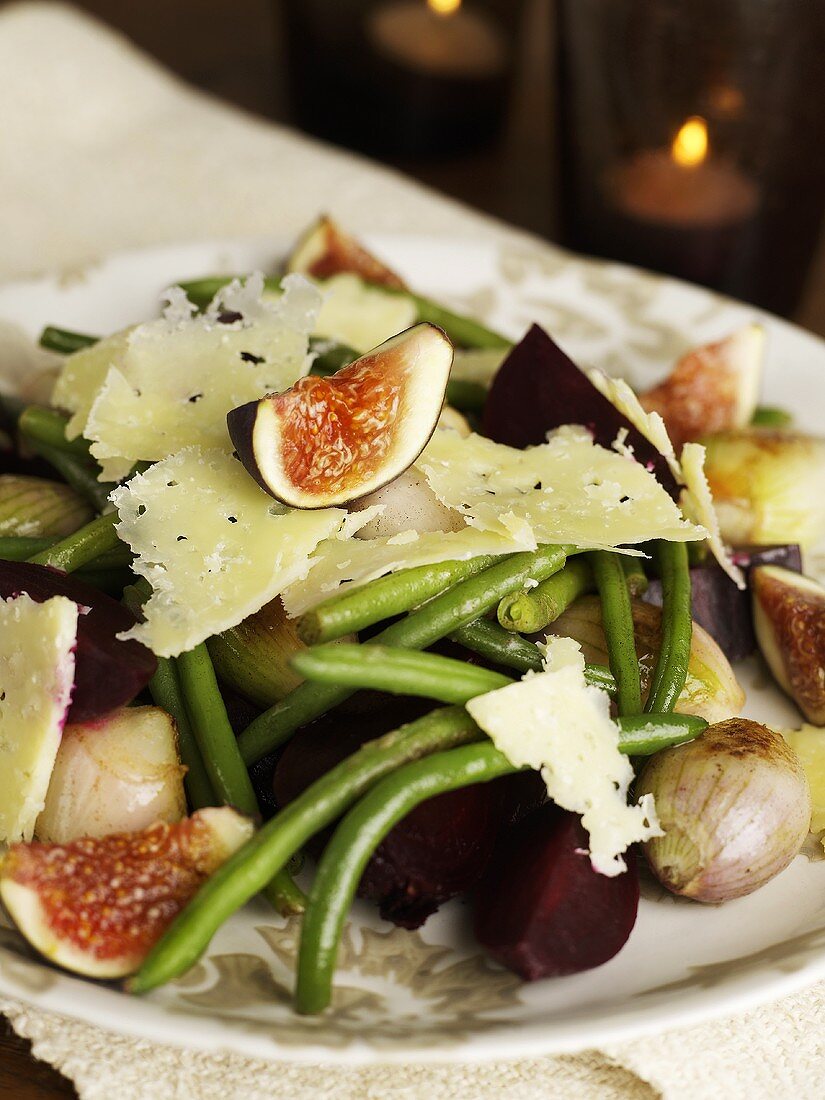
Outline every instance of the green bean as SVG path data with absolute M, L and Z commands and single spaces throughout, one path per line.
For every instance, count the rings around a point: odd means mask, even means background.
M 88 459 L 89 442 L 81 437 L 70 440 L 66 438 L 66 426 L 69 418 L 54 409 L 36 405 L 29 405 L 22 410 L 17 426 L 27 441 L 44 444 L 50 447 Z
M 457 346 L 467 348 L 492 348 L 509 349 L 512 345 L 511 341 L 480 323 L 464 315 L 458 314 L 427 298 L 413 293 L 386 288 L 387 293 L 410 297 L 417 308 L 417 321 L 422 322 L 429 322 L 443 329 L 452 342 Z
M 52 547 L 60 540 L 59 536 L 0 536 L 0 559 L 15 561 L 25 561 L 37 554 Z M 132 560 L 131 552 L 125 544 L 120 545 L 103 553 L 89 563 L 86 569 L 111 569 L 129 566 Z
M 181 913 L 148 956 L 138 973 L 128 984 L 132 992 L 144 993 L 180 976 L 197 961 L 222 923 L 264 887 L 306 841 L 332 823 L 376 781 L 403 765 L 434 752 L 478 740 L 482 734 L 462 708 L 444 708 L 367 744 L 321 777 L 268 822 L 206 882 L 191 903 Z
M 523 586 L 528 576 L 541 580 L 563 567 L 567 554 L 574 552 L 572 547 L 544 546 L 535 551 L 511 555 L 436 597 L 403 619 L 386 628 L 371 641 L 412 649 L 424 649 L 491 609 L 508 592 Z M 285 741 L 299 728 L 345 700 L 352 692 L 340 687 L 305 683 L 300 685 L 282 700 L 253 721 L 238 738 L 244 761 L 249 765 Z
M 514 683 L 511 678 L 493 671 L 440 655 L 379 645 L 337 644 L 315 647 L 296 654 L 291 661 L 292 666 L 309 681 L 332 683 L 356 689 L 366 688 L 398 694 L 428 697 L 446 703 L 463 704 L 473 697 Z
M 639 557 L 624 555 L 619 555 L 630 597 L 642 597 L 647 590 L 649 582 Z
M 522 673 L 529 671 L 541 671 L 544 665 L 543 655 L 535 644 L 527 639 L 506 630 L 493 621 L 480 618 L 454 632 L 451 639 L 501 667 L 512 668 Z M 616 682 L 609 669 L 602 665 L 586 664 L 585 677 L 588 683 L 612 695 L 616 694 Z
M 53 326 L 46 326 L 40 335 L 39 342 L 41 346 L 64 355 L 68 355 L 74 352 L 93 345 L 98 342 L 98 337 L 68 330 Z
M 206 647 L 203 643 L 176 658 L 179 681 L 195 741 L 213 790 L 219 801 L 256 818 L 260 811 L 249 775 L 241 757 Z M 302 912 L 303 899 L 286 871 L 282 869 L 274 878 L 266 894 L 280 913 Z
M 360 353 L 354 349 L 346 345 L 327 338 L 312 336 L 309 340 L 309 351 L 315 355 L 310 371 L 314 375 L 325 377 L 335 373 L 358 358 Z
M 194 736 L 215 794 L 222 803 L 230 805 L 242 813 L 255 816 L 258 812 L 257 800 L 246 768 L 237 749 L 237 743 L 227 715 L 205 644 L 201 644 L 176 658 L 176 662 L 180 685 Z
M 339 644 L 310 648 L 293 658 L 293 664 L 307 679 L 322 683 L 337 683 L 353 688 L 366 688 L 399 694 L 431 698 L 443 703 L 464 704 L 478 695 L 505 687 L 515 682 L 505 675 L 444 656 L 375 645 Z M 628 754 L 646 755 L 697 735 L 707 724 L 704 719 L 688 715 L 657 714 L 622 716 L 616 720 L 620 729 L 619 750 Z M 599 666 L 585 666 L 585 681 L 604 690 L 604 670 Z
M 457 583 L 489 567 L 496 560 L 490 555 L 461 561 L 450 561 L 415 567 L 388 574 L 358 588 L 330 598 L 309 611 L 301 618 L 298 628 L 299 638 L 308 645 L 323 643 L 363 629 L 376 623 L 406 612 L 448 589 Z
M 540 671 L 543 667 L 543 657 L 536 644 L 514 633 L 505 630 L 496 622 L 483 618 L 478 618 L 454 631 L 450 636 L 452 640 L 492 662 L 503 667 L 512 668 L 523 673 L 529 670 Z
M 588 554 L 601 600 L 603 625 L 611 671 L 615 678 L 617 686 L 617 701 L 619 713 L 623 715 L 639 714 L 642 709 L 639 667 L 635 646 L 635 636 L 629 596 L 624 571 L 617 555 L 606 551 L 594 551 Z
M 365 867 L 378 846 L 390 830 L 420 803 L 442 793 L 509 774 L 517 770 L 495 746 L 488 742 L 453 749 L 407 765 L 382 780 L 353 807 L 338 826 L 319 864 L 302 926 L 296 986 L 296 1008 L 303 1014 L 319 1013 L 329 1004 L 339 942 L 344 922 Z
M 55 469 L 67 483 L 92 504 L 98 512 L 107 508 L 109 495 L 115 487 L 113 483 L 100 482 L 97 477 L 97 468 L 78 456 L 31 439 L 31 448 Z
M 446 395 L 446 403 L 456 409 L 464 413 L 479 415 L 483 412 L 488 392 L 481 384 L 469 380 L 451 379 L 447 382 Z
M 497 616 L 500 625 L 508 631 L 531 634 L 541 631 L 558 618 L 574 600 L 594 587 L 592 568 L 584 558 L 574 558 L 568 562 L 563 570 L 530 589 L 514 592 L 503 598 L 498 607 Z
M 788 411 L 779 407 L 759 406 L 754 412 L 750 422 L 752 426 L 758 427 L 779 428 L 789 427 L 793 422 L 793 415 Z
M 659 651 L 653 673 L 645 711 L 671 712 L 685 685 L 690 657 L 692 636 L 691 584 L 687 550 L 684 543 L 661 541 L 654 550 L 662 585 L 662 613 Z
M 415 305 L 417 322 L 427 321 L 442 328 L 453 343 L 460 347 L 475 348 L 496 348 L 507 349 L 512 346 L 510 341 L 471 318 L 456 313 L 427 298 L 414 294 L 407 290 L 386 287 L 376 284 L 368 284 L 376 291 L 405 298 Z M 179 283 L 189 299 L 201 309 L 206 308 L 220 289 L 237 276 L 226 275 L 186 281 Z M 276 276 L 265 279 L 265 290 L 272 294 L 281 294 L 281 276 Z M 320 284 L 324 286 L 324 280 L 319 280 Z
M 75 572 L 107 552 L 112 551 L 122 546 L 114 527 L 118 520 L 117 513 L 113 512 L 96 518 L 72 534 L 27 559 L 32 563 L 50 566 L 68 573 Z
M 641 715 L 623 716 L 616 719 L 620 729 L 619 750 L 628 756 L 649 756 L 666 748 L 694 739 L 707 728 L 708 724 L 703 717 L 685 714 L 661 713 L 649 713 Z
M 184 779 L 189 807 L 194 810 L 216 805 L 217 801 L 194 735 L 184 699 L 174 659 L 159 657 L 156 671 L 148 685 L 149 690 L 155 703 L 173 717 L 177 728 L 179 755 L 187 770 Z

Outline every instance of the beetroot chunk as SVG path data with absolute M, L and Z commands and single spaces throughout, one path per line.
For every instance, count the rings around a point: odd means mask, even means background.
M 89 722 L 118 707 L 128 704 L 148 683 L 157 668 L 157 660 L 153 653 L 139 642 L 118 640 L 117 635 L 135 625 L 137 619 L 128 609 L 98 589 L 56 570 L 41 565 L 0 560 L 0 597 L 6 599 L 26 592 L 37 603 L 61 594 L 81 607 L 78 623 L 74 693 L 68 716 L 69 723 Z
M 750 592 L 740 590 L 717 563 L 710 561 L 690 569 L 692 618 L 709 632 L 730 661 L 738 661 L 752 654 L 756 648 Z M 749 576 L 751 569 L 759 565 L 779 565 L 797 572 L 802 570 L 800 546 L 793 544 L 746 546 L 735 549 L 732 555 L 734 562 Z M 652 578 L 644 597 L 646 602 L 662 606 L 662 589 L 660 580 Z
M 421 803 L 388 834 L 365 869 L 358 890 L 360 896 L 376 902 L 383 918 L 408 929 L 418 928 L 441 904 L 475 885 L 489 861 L 504 815 L 502 788 L 494 782 L 446 793 Z M 401 712 L 393 705 L 366 724 L 363 716 L 333 716 L 310 725 L 289 742 L 275 767 L 274 792 L 280 806 L 292 800 L 321 775 L 368 741 L 418 716 L 408 705 Z M 328 837 L 326 833 L 307 847 L 316 856 Z M 398 700 L 409 705 L 413 700 Z
M 578 817 L 548 804 L 524 819 L 506 838 L 477 891 L 475 902 L 475 936 L 493 958 L 526 980 L 566 975 L 597 967 L 616 955 L 627 940 L 636 920 L 639 897 L 638 871 L 633 853 L 626 853 L 628 871 L 611 879 L 593 870 L 587 853 L 588 837 Z
M 610 449 L 621 429 L 627 430 L 626 442 L 633 448 L 635 458 L 653 471 L 660 482 L 671 495 L 678 496 L 678 487 L 663 456 L 593 385 L 583 373 L 542 328 L 534 324 L 522 340 L 508 355 L 495 376 L 485 406 L 482 428 L 484 434 L 497 442 L 520 448 L 544 443 L 548 432 L 566 424 L 579 424 L 590 430 L 596 443 Z

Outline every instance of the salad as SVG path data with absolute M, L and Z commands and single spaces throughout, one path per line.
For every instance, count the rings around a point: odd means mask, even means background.
M 819 489 L 825 444 L 795 430 L 786 413 L 758 405 L 765 336 L 756 323 L 688 353 L 647 393 L 575 363 L 535 324 L 517 343 L 422 296 L 326 216 L 305 233 L 277 276 L 222 274 L 166 289 L 160 314 L 109 336 L 46 328 L 40 343 L 55 354 L 47 369 L 0 396 L 0 900 L 21 933 L 46 959 L 84 977 L 121 981 L 137 995 L 180 977 L 198 960 L 222 923 L 257 894 L 301 924 L 294 1004 L 300 1013 L 321 1013 L 331 1002 L 339 941 L 355 895 L 377 904 L 382 918 L 413 930 L 453 897 L 469 899 L 476 940 L 492 958 L 528 981 L 581 972 L 610 960 L 628 940 L 637 916 L 640 874 L 651 872 L 667 891 L 699 903 L 722 903 L 755 891 L 786 868 L 811 833 L 825 831 L 825 588 L 803 572 L 803 558 L 825 535 Z M 734 664 L 757 650 L 806 723 L 782 732 L 741 716 L 745 698 Z

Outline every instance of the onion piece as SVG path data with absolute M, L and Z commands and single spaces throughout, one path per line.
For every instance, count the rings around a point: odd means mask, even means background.
M 750 894 L 786 868 L 805 842 L 811 819 L 811 799 L 808 782 L 799 759 L 781 735 L 752 720 L 736 718 L 711 726 L 692 742 L 653 755 L 638 779 L 636 794 L 653 794 L 664 834 L 646 841 L 645 852 L 654 874 L 669 891 L 702 902 L 720 902 Z

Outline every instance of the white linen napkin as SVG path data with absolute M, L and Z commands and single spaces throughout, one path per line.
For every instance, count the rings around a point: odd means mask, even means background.
M 231 109 L 182 85 L 109 30 L 67 6 L 24 2 L 0 10 L 0 279 L 83 265 L 112 251 L 143 244 L 247 235 L 288 236 L 328 208 L 355 231 L 417 231 L 537 242 L 387 170 Z M 225 1052 L 194 1052 L 127 1038 L 1 997 L 0 1006 L 18 1033 L 32 1040 L 35 1053 L 72 1078 L 83 1100 L 163 1100 L 260 1099 L 399 1100 L 466 1098 L 470 1100 L 627 1100 L 727 1098 L 817 1100 L 823 1096 L 822 1062 L 825 1051 L 825 989 L 823 985 L 745 1015 L 577 1055 L 481 1065 L 330 1067 L 268 1063 Z

